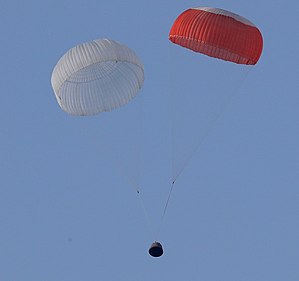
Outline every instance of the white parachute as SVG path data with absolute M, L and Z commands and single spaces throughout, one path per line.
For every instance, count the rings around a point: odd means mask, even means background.
M 133 51 L 128 47 L 110 39 L 100 39 L 78 45 L 66 52 L 60 59 L 54 68 L 51 79 L 51 83 L 58 103 L 63 110 L 72 115 L 94 115 L 105 111 L 109 111 L 124 105 L 136 96 L 144 81 L 144 69 L 142 63 Z

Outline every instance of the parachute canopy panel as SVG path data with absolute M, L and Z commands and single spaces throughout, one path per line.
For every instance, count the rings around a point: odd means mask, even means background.
M 262 52 L 263 45 L 263 41 L 261 33 L 255 25 L 243 17 L 228 11 L 216 8 L 202 7 L 188 9 L 180 14 L 173 24 L 169 34 L 169 40 L 176 44 L 200 53 L 213 57 L 239 64 L 252 65 L 256 64 L 259 59 Z
M 117 108 L 126 104 L 136 96 L 144 81 L 144 69 L 142 63 L 133 51 L 129 48 L 115 41 L 108 39 L 100 39 L 81 44 L 71 49 L 63 55 L 54 68 L 51 79 L 51 83 L 57 100 L 61 108 L 68 113 L 74 115 L 92 115 Z

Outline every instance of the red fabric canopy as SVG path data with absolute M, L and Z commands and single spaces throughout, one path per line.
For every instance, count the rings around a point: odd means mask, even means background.
M 263 46 L 263 41 L 261 33 L 255 25 L 246 19 L 236 14 L 220 9 L 203 7 L 205 8 L 195 8 L 189 9 L 182 13 L 175 21 L 169 33 L 169 40 L 176 44 L 206 55 L 224 60 L 240 64 L 254 65 L 259 60 Z

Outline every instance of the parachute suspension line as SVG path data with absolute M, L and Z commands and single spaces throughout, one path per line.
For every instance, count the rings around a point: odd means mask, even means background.
M 142 194 L 141 190 L 138 187 L 137 191 L 137 195 L 139 199 L 140 204 L 143 211 L 146 222 L 146 224 L 148 229 L 152 236 L 153 234 L 154 236 L 154 232 L 150 218 L 148 213 L 147 210 Z
M 243 78 L 238 81 L 240 82 L 236 85 L 235 90 L 232 90 L 230 95 L 227 99 L 222 106 L 221 110 L 219 112 L 210 123 L 199 142 L 195 145 L 193 149 L 179 171 L 175 175 L 174 170 L 175 163 L 174 154 L 175 150 L 174 141 L 174 124 L 173 122 L 172 131 L 172 137 L 173 141 L 172 150 L 173 148 L 172 154 L 172 158 L 173 178 L 172 176 L 173 183 L 178 179 L 188 165 L 192 159 L 195 153 L 200 146 L 211 131 L 228 106 L 235 96 L 239 93 L 244 82 L 248 76 L 252 68 L 251 66 L 247 66 L 247 70 Z M 174 109 L 174 104 L 173 106 L 173 111 Z
M 169 203 L 171 195 L 172 195 L 173 189 L 176 179 L 173 179 L 171 185 L 168 195 L 166 200 L 161 218 L 157 228 L 156 235 L 154 236 L 156 241 L 160 240 L 158 238 L 158 237 L 160 234 L 163 223 L 165 218 Z M 173 115 L 175 110 L 175 103 L 173 99 L 171 99 L 170 106 L 171 115 Z M 172 58 L 175 55 L 173 54 L 172 53 L 172 47 L 171 49 L 167 56 L 168 62 L 170 64 L 171 64 Z M 172 74 L 168 76 L 170 86 L 171 85 L 173 85 L 172 80 L 171 82 L 171 77 L 173 77 L 173 75 L 174 68 L 171 68 L 170 70 L 170 74 Z M 172 140 L 174 137 L 174 122 L 172 122 L 171 126 L 171 130 L 170 132 Z M 172 150 L 171 153 L 173 159 L 174 151 L 174 147 L 172 147 Z M 172 166 L 172 170 L 173 168 L 174 159 L 171 160 Z
M 174 177 L 175 165 L 175 146 L 174 142 L 175 136 L 175 120 L 174 115 L 176 110 L 175 105 L 175 98 L 174 96 L 171 100 L 170 105 L 171 117 L 172 115 L 171 122 L 171 158 L 172 182 L 172 188 L 174 184 L 176 180 L 176 178 Z M 175 77 L 174 69 L 176 68 L 172 67 L 170 69 L 171 74 L 170 79 L 170 85 L 172 85 L 172 89 L 171 89 L 174 93 L 175 96 L 175 88 L 173 84 L 172 82 L 171 84 L 171 77 Z M 170 55 L 169 60 L 171 66 L 172 58 L 175 57 L 174 49 L 172 48 L 171 47 L 169 54 Z
M 159 224 L 156 236 L 156 240 L 158 240 L 158 237 L 160 233 L 161 229 L 166 213 L 172 193 L 175 182 L 174 180 L 171 185 L 171 187 L 169 191 L 169 192 L 164 208 L 162 216 L 160 222 L 160 224 Z
M 154 238 L 154 233 L 151 221 L 147 211 L 143 197 L 139 185 L 135 179 L 131 176 L 131 177 L 120 168 L 116 160 L 108 159 L 111 161 L 109 161 L 112 167 L 118 174 L 133 190 L 137 195 L 139 199 L 141 208 L 143 212 L 145 219 L 147 227 L 150 233 Z M 93 136 L 92 141 L 94 141 L 94 145 L 96 148 L 97 144 L 95 136 L 94 138 Z
M 174 180 L 172 183 L 168 197 L 163 211 L 162 219 L 164 219 L 167 209 L 169 202 L 173 189 L 175 182 Z
M 137 195 L 143 212 L 147 227 L 151 235 L 154 235 L 154 231 L 152 221 L 149 215 L 143 196 L 142 190 L 141 190 L 139 185 L 137 185 L 136 188 Z M 140 105 L 138 108 L 138 115 L 137 120 L 140 130 L 141 139 L 142 138 L 144 138 L 143 132 L 144 128 L 144 100 L 142 95 L 138 97 L 140 98 L 140 102 L 139 100 Z M 143 143 L 141 140 L 138 144 L 139 151 L 138 156 L 139 154 L 139 164 L 137 168 L 139 170 L 138 173 L 141 178 L 141 170 L 140 165 L 141 167 L 141 161 L 142 157 L 141 156 L 143 149 L 142 145 Z
M 122 168 L 117 161 L 111 161 L 114 167 L 114 170 L 119 172 L 119 175 L 126 181 L 128 185 L 132 187 L 133 191 L 137 194 L 143 214 L 145 219 L 145 223 L 151 235 L 154 235 L 153 225 L 148 212 L 140 185 L 141 170 L 141 156 L 143 148 L 141 139 L 143 134 L 143 121 L 144 103 L 143 105 L 144 100 L 139 96 L 140 100 L 139 101 L 139 105 L 136 110 L 135 115 L 136 113 L 136 118 L 134 119 L 140 131 L 140 138 L 135 138 L 136 143 L 135 148 L 137 155 L 136 170 L 134 174 L 126 173 L 125 169 Z

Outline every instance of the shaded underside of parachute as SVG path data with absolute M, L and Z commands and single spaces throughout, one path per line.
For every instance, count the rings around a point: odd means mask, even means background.
M 169 33 L 169 40 L 176 44 L 206 55 L 239 64 L 252 65 L 256 64 L 259 59 L 262 52 L 263 44 L 262 36 L 258 28 L 248 20 L 236 14 L 221 9 L 204 7 L 192 8 L 185 11 L 177 17 Z
M 58 62 L 53 71 L 51 81 L 56 98 L 61 108 L 68 113 L 74 115 L 93 115 L 98 113 L 115 109 L 126 104 L 136 96 L 144 81 L 144 69 L 142 63 L 133 51 L 129 48 L 115 41 L 108 39 L 100 39 L 81 44 L 69 50 Z

